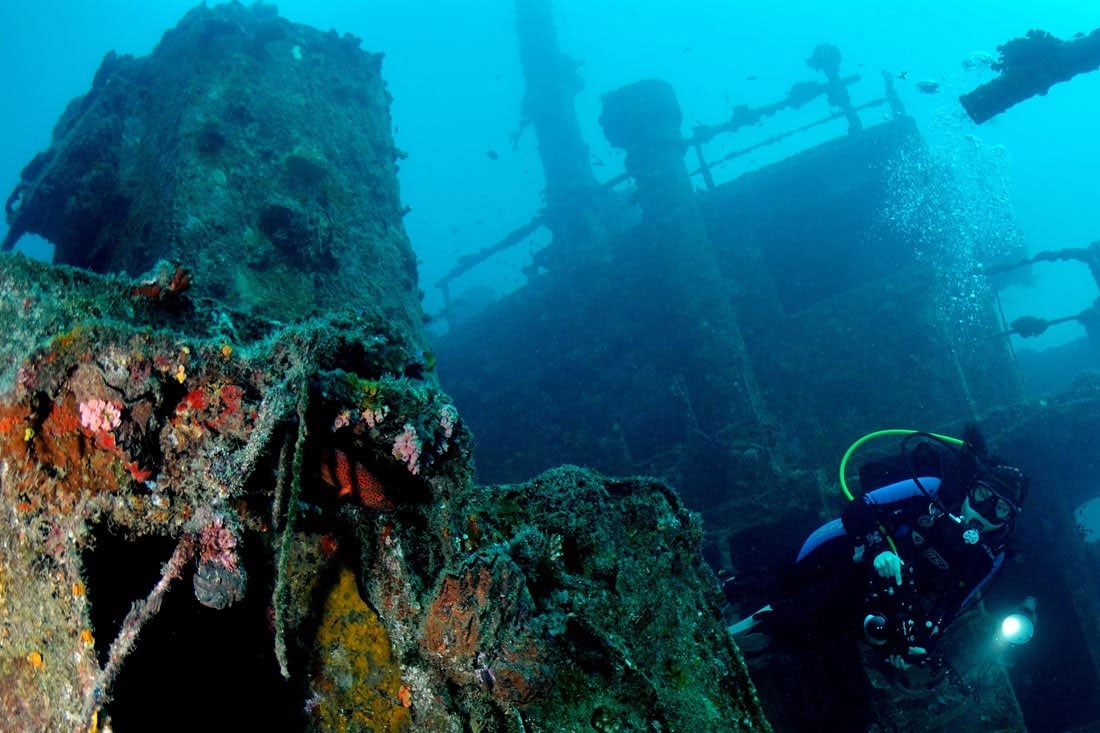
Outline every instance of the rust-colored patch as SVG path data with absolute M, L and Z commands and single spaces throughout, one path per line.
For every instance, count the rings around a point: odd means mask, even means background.
M 75 399 L 70 395 L 63 403 L 53 403 L 49 414 L 43 424 L 43 430 L 53 435 L 58 436 L 76 433 L 81 429 L 81 422 L 80 417 L 75 408 Z
M 540 636 L 526 625 L 524 620 L 530 615 L 531 602 L 523 573 L 512 560 L 502 557 L 488 558 L 475 555 L 460 573 L 446 576 L 439 586 L 425 622 L 422 643 L 425 649 L 436 657 L 450 680 L 459 685 L 476 685 L 503 703 L 523 704 L 531 701 L 547 688 L 550 678 L 547 654 Z

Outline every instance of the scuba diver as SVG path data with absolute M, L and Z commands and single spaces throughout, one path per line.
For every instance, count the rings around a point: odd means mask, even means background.
M 896 669 L 905 671 L 916 665 L 946 666 L 946 661 L 930 652 L 949 625 L 975 604 L 1001 570 L 1030 482 L 1022 471 L 991 455 L 977 427 L 968 426 L 962 439 L 914 431 L 883 431 L 905 435 L 899 455 L 867 462 L 858 469 L 863 495 L 851 501 L 841 517 L 822 525 L 806 539 L 792 567 L 781 577 L 773 602 L 728 628 L 743 651 L 757 651 L 774 642 L 810 649 L 840 640 L 863 640 Z M 863 440 L 881 433 L 866 437 L 851 448 L 841 465 L 841 483 L 850 498 L 844 479 L 844 464 Z

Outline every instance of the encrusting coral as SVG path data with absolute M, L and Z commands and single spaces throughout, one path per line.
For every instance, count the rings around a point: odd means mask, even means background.
M 67 324 L 6 370 L 14 386 L 0 396 L 0 502 L 15 529 L 0 533 L 0 713 L 23 728 L 66 731 L 103 729 L 125 714 L 154 726 L 161 705 L 139 714 L 124 694 L 126 669 L 171 602 L 174 623 L 244 607 L 267 608 L 267 650 L 252 674 L 282 673 L 293 730 L 564 730 L 594 720 L 665 730 L 767 729 L 744 668 L 716 613 L 715 585 L 698 554 L 699 526 L 670 490 L 648 481 L 616 482 L 576 469 L 560 469 L 523 486 L 483 487 L 472 482 L 471 438 L 456 408 L 436 384 L 423 351 L 370 314 L 341 314 L 285 325 L 249 319 L 176 295 L 171 302 L 149 297 L 131 282 L 36 265 L 20 257 L 3 257 L 0 273 L 0 319 L 33 295 L 37 306 L 25 322 Z M 105 541 L 134 546 L 156 539 L 163 565 L 155 578 L 128 577 L 118 626 L 104 625 L 99 609 L 109 579 L 89 570 Z M 73 304 L 97 302 L 94 318 Z

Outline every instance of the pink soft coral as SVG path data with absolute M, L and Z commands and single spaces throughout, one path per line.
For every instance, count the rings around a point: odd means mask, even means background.
M 416 434 L 415 428 L 410 424 L 406 423 L 402 433 L 396 437 L 392 449 L 393 456 L 403 461 L 407 465 L 409 472 L 415 475 L 419 473 L 419 459 L 421 451 L 421 444 Z
M 201 528 L 199 539 L 200 563 L 215 563 L 229 570 L 236 570 L 238 562 L 237 549 L 237 538 L 230 528 L 225 526 L 224 521 L 219 516 Z
M 81 425 L 93 433 L 108 432 L 119 426 L 121 421 L 121 411 L 119 405 L 99 398 L 95 398 L 78 404 L 81 418 Z

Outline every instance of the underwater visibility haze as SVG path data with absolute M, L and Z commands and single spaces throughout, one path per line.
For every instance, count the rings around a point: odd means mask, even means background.
M 1083 2 L 720 2 L 525 0 L 230 3 L 4 0 L 0 5 L 0 186 L 6 205 L 0 232 L 0 509 L 0 729 L 27 730 L 565 731 L 1086 731 L 1100 726 L 1100 221 L 1100 9 Z

